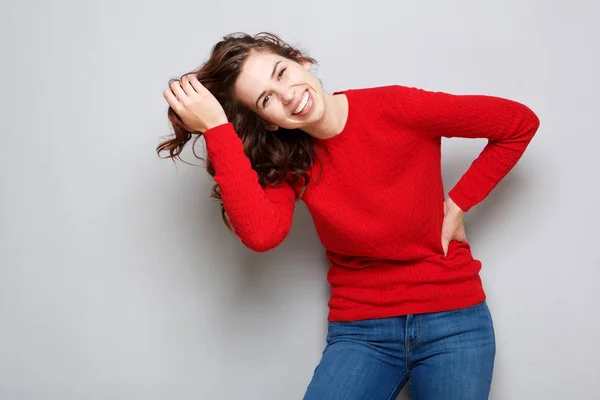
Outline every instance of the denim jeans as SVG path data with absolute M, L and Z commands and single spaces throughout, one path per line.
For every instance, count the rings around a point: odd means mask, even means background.
M 325 349 L 306 392 L 304 400 L 394 400 L 408 380 L 412 400 L 479 400 L 488 399 L 491 384 L 495 354 L 495 337 L 492 319 L 487 303 L 484 301 L 478 304 L 457 310 L 346 322 L 329 322 Z

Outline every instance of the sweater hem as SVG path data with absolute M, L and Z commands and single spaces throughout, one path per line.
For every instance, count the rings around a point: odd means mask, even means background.
M 335 310 L 330 309 L 328 317 L 328 322 L 347 322 L 370 319 L 395 317 L 410 314 L 419 314 L 436 312 L 449 311 L 472 306 L 486 300 L 485 292 L 482 290 L 473 295 L 458 299 L 447 299 L 439 301 L 431 301 L 420 303 L 404 304 L 396 306 L 390 307 L 375 306 L 361 309 Z

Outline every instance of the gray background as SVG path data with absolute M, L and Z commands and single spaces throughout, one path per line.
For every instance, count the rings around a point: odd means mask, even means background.
M 600 7 L 593 1 L 372 1 L 364 2 L 166 1 L 2 1 L 0 6 L 0 82 L 2 153 L 0 160 L 0 399 L 300 399 L 320 358 L 325 336 L 328 292 L 325 255 L 303 202 L 298 204 L 291 233 L 281 246 L 267 253 L 252 253 L 222 226 L 217 202 L 207 197 L 213 181 L 203 169 L 159 160 L 153 152 L 161 137 L 170 133 L 162 91 L 170 79 L 193 69 L 205 60 L 212 45 L 228 32 L 269 30 L 308 50 L 321 64 L 313 69 L 329 91 L 394 83 L 456 93 L 481 93 L 507 97 L 527 104 L 541 117 L 541 127 L 521 161 L 486 200 L 466 214 L 467 233 L 475 256 L 483 261 L 482 276 L 496 328 L 498 350 L 491 399 L 597 399 L 600 354 L 598 225 L 600 218 L 598 199 L 599 32 L 594 23 Z M 445 139 L 443 162 L 445 189 L 449 190 L 485 145 L 485 140 Z

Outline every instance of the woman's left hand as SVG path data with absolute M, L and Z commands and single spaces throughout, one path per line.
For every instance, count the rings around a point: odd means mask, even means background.
M 461 242 L 466 242 L 466 233 L 463 222 L 463 217 L 464 213 L 449 196 L 445 201 L 444 208 L 444 216 L 442 228 L 442 245 L 444 253 L 447 257 L 450 240 L 455 240 Z

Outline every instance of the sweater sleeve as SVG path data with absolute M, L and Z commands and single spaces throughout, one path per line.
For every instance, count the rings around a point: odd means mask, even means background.
M 246 247 L 258 252 L 264 252 L 277 246 L 285 239 L 292 225 L 296 194 L 292 186 L 284 182 L 281 186 L 263 188 L 258 181 L 258 174 L 251 166 L 250 161 L 244 152 L 243 144 L 233 127 L 232 123 L 225 123 L 204 132 L 207 154 L 209 159 L 213 165 L 215 173 L 214 180 L 218 183 L 225 211 L 233 228 L 235 233 Z
M 533 111 L 523 104 L 507 99 L 484 95 L 455 95 L 442 92 L 433 92 L 411 87 L 395 86 L 394 100 L 396 117 L 402 125 L 419 134 L 425 134 L 437 138 L 443 137 L 488 138 L 488 143 L 449 193 L 454 202 L 465 212 L 483 200 L 499 182 L 510 171 L 520 158 L 539 127 L 539 119 Z

